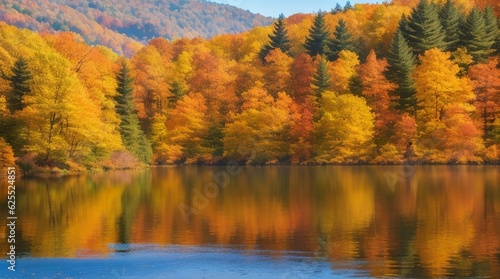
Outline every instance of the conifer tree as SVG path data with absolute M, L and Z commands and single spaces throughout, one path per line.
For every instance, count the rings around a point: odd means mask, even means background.
M 143 162 L 147 163 L 151 160 L 152 152 L 150 144 L 140 127 L 138 118 L 133 100 L 133 81 L 130 75 L 130 70 L 124 61 L 116 77 L 117 83 L 117 96 L 115 97 L 116 103 L 115 109 L 121 120 L 120 127 L 120 132 L 124 146 L 133 154 Z
M 13 74 L 11 77 L 7 77 L 3 72 L 2 77 L 10 83 L 11 90 L 7 96 L 7 104 L 10 112 L 13 113 L 22 110 L 24 107 L 23 101 L 23 97 L 31 92 L 30 83 L 32 79 L 32 75 L 30 70 L 29 70 L 27 61 L 23 57 L 19 57 L 15 62 L 11 69 Z
M 344 6 L 343 11 L 345 12 L 349 10 L 352 10 L 353 8 L 353 7 L 350 1 L 346 1 L 345 5 Z
M 354 51 L 353 41 L 352 40 L 351 35 L 347 29 L 345 21 L 342 19 L 340 19 L 334 33 L 334 38 L 328 42 L 327 56 L 330 61 L 337 60 L 339 52 L 343 50 L 347 50 Z
M 483 15 L 481 13 L 477 8 L 473 8 L 470 12 L 466 20 L 463 24 L 460 29 L 460 45 L 467 48 L 469 54 L 473 57 L 474 61 L 478 62 L 485 61 L 491 53 L 494 42 L 491 37 L 488 33 Z
M 444 40 L 446 44 L 446 51 L 454 51 L 458 48 L 459 44 L 459 28 L 461 17 L 461 15 L 451 0 L 447 0 L 447 1 L 440 10 L 439 13 L 440 22 L 441 22 L 445 36 Z
M 339 3 L 336 3 L 336 4 L 335 8 L 331 10 L 331 14 L 336 14 L 344 11 L 343 10 L 343 9 Z
M 404 34 L 410 47 L 412 48 L 415 55 L 422 54 L 427 50 L 433 48 L 444 50 L 446 46 L 445 39 L 445 34 L 443 31 L 441 23 L 439 19 L 438 8 L 436 4 L 427 2 L 427 0 L 421 0 L 418 4 L 412 11 L 408 21 L 407 32 Z
M 492 44 L 493 51 L 495 51 L 498 46 L 498 41 L 500 38 L 500 32 L 499 28 L 500 26 L 497 18 L 491 6 L 488 6 L 483 12 L 485 23 L 486 32 L 487 40 L 491 42 Z
M 285 18 L 283 14 L 280 14 L 278 20 L 275 22 L 274 27 L 273 34 L 269 35 L 270 42 L 264 46 L 259 55 L 262 60 L 265 60 L 265 58 L 269 52 L 277 48 L 278 48 L 284 53 L 288 54 L 290 49 L 290 41 L 288 37 L 286 28 L 284 20 Z
M 317 100 L 321 99 L 322 94 L 326 91 L 331 89 L 330 88 L 332 87 L 331 77 L 329 73 L 328 74 L 328 69 L 327 60 L 322 57 L 321 58 L 318 64 L 316 72 L 313 76 L 312 85 L 316 94 L 316 96 Z
M 325 54 L 326 47 L 329 36 L 329 33 L 327 29 L 325 20 L 323 12 L 319 12 L 315 18 L 313 25 L 309 31 L 309 36 L 307 37 L 304 45 L 307 53 L 312 57 L 314 57 L 319 54 L 320 55 Z
M 400 30 L 399 29 L 394 36 L 390 46 L 389 55 L 388 53 L 387 60 L 389 65 L 386 74 L 388 80 L 398 85 L 398 88 L 391 93 L 395 95 L 397 100 L 396 109 L 413 114 L 416 109 L 416 104 L 414 84 L 412 76 L 413 68 L 415 64 L 415 59 L 409 46 Z

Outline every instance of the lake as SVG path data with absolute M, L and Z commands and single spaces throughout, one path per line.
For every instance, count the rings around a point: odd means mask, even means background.
M 369 277 L 490 277 L 500 275 L 500 166 L 307 166 L 225 167 L 177 166 L 130 171 L 117 171 L 73 177 L 24 179 L 18 178 L 16 193 L 16 272 L 8 271 L 5 260 L 0 275 L 5 278 L 312 278 Z M 0 198 L 2 216 L 7 216 L 7 199 L 4 193 Z M 0 242 L 3 251 L 8 251 L 7 228 Z

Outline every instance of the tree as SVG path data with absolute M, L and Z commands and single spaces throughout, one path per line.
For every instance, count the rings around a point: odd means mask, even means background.
M 350 94 L 338 95 L 328 91 L 323 94 L 321 110 L 322 110 L 322 117 L 314 123 L 315 135 L 315 161 L 321 163 L 339 163 L 367 161 L 373 146 L 372 142 L 374 130 L 373 116 L 364 99 Z
M 268 91 L 272 96 L 276 97 L 278 94 L 278 92 L 285 92 L 290 93 L 291 77 L 290 69 L 293 59 L 284 53 L 279 49 L 274 49 L 267 55 L 266 60 L 265 75 L 266 87 Z
M 500 23 L 500 18 L 497 18 L 491 6 L 488 6 L 483 12 L 483 17 L 484 15 L 486 33 L 487 41 L 491 42 L 492 44 L 492 54 L 496 51 L 498 55 L 498 49 L 500 41 L 500 26 L 499 21 Z
M 343 12 L 343 10 L 342 6 L 338 3 L 337 2 L 335 8 L 331 10 L 331 14 L 335 14 L 333 15 Z
M 163 151 L 162 156 L 166 163 L 187 163 L 210 162 L 213 158 L 212 153 L 214 150 L 206 144 L 206 139 L 209 134 L 209 123 L 206 116 L 208 110 L 204 96 L 200 93 L 189 93 L 181 98 L 178 102 L 176 107 L 172 112 L 172 117 L 167 120 L 166 127 L 165 143 L 162 149 Z
M 388 65 L 387 61 L 384 59 L 377 59 L 375 52 L 372 50 L 368 56 L 365 63 L 358 66 L 357 69 L 357 73 L 362 84 L 362 95 L 367 100 L 367 104 L 372 108 L 375 116 L 375 130 L 377 135 L 376 138 L 377 142 L 381 142 L 385 143 L 389 140 L 390 132 L 390 128 L 394 126 L 395 118 L 395 114 L 390 107 L 391 98 L 389 92 L 395 89 L 396 85 L 390 82 L 385 78 L 384 73 Z
M 474 87 L 474 91 L 476 95 L 475 106 L 480 119 L 481 126 L 483 133 L 483 138 L 488 144 L 493 140 L 492 133 L 494 126 L 493 124 L 496 119 L 500 119 L 500 70 L 496 67 L 498 63 L 498 59 L 490 59 L 487 63 L 481 64 L 477 64 L 469 68 L 469 77 L 472 79 Z
M 10 145 L 1 137 L 0 138 L 0 167 L 4 169 L 8 167 L 14 167 L 15 165 L 15 160 L 14 153 Z M 0 177 L 4 176 L 0 173 Z
M 345 50 L 354 51 L 353 41 L 349 32 L 343 19 L 340 19 L 334 33 L 334 38 L 327 43 L 328 50 L 327 51 L 327 56 L 330 61 L 334 61 L 334 60 L 338 59 L 340 51 Z
M 22 110 L 25 106 L 23 103 L 23 97 L 31 92 L 31 85 L 32 75 L 30 69 L 29 69 L 27 60 L 20 56 L 15 62 L 11 70 L 13 74 L 11 77 L 7 77 L 2 71 L 2 77 L 7 80 L 8 80 L 11 88 L 11 90 L 7 96 L 8 107 L 11 113 Z
M 460 70 L 458 66 L 450 60 L 451 55 L 435 48 L 425 52 L 420 58 L 420 64 L 415 69 L 414 74 L 417 100 L 420 108 L 417 114 L 417 121 L 419 138 L 418 143 L 420 150 L 420 155 L 427 160 L 440 163 L 453 162 L 465 163 L 480 160 L 476 155 L 483 148 L 480 133 L 475 127 L 469 114 L 474 108 L 468 103 L 475 98 L 472 88 L 472 82 L 467 78 L 457 76 Z
M 460 29 L 460 45 L 466 48 L 472 56 L 476 62 L 486 61 L 488 57 L 491 53 L 494 42 L 489 34 L 485 24 L 485 20 L 481 13 L 477 8 L 473 8 L 470 12 L 465 21 Z
M 311 85 L 315 92 L 315 96 L 318 102 L 321 99 L 322 95 L 325 91 L 330 90 L 332 85 L 331 78 L 331 77 L 328 71 L 328 64 L 327 60 L 322 57 L 321 58 L 318 63 L 317 70 L 316 68 L 316 73 L 313 75 Z
M 241 113 L 235 115 L 231 122 L 227 124 L 224 130 L 224 156 L 228 158 L 233 159 L 251 164 L 262 164 L 275 162 L 286 159 L 289 153 L 290 142 L 288 140 L 290 132 L 290 108 L 292 104 L 291 98 L 284 93 L 279 93 L 275 101 L 262 86 L 262 84 L 257 83 L 255 87 L 248 91 L 242 94 L 243 102 Z
M 120 125 L 120 132 L 124 146 L 128 150 L 143 162 L 146 163 L 150 162 L 152 155 L 151 147 L 149 142 L 140 127 L 133 99 L 133 81 L 131 77 L 129 68 L 123 60 L 120 70 L 116 76 L 117 84 L 117 96 L 115 97 L 116 103 L 116 111 L 119 115 L 121 120 Z
M 273 34 L 269 35 L 270 42 L 262 48 L 259 54 L 260 57 L 264 62 L 266 57 L 270 51 L 279 48 L 284 54 L 289 54 L 290 48 L 290 41 L 288 37 L 284 19 L 285 19 L 284 15 L 280 14 L 277 21 L 275 22 L 274 27 Z
M 445 36 L 444 40 L 446 44 L 446 51 L 454 51 L 458 48 L 459 44 L 459 31 L 461 16 L 462 16 L 458 11 L 454 4 L 451 0 L 447 0 L 445 4 L 441 8 L 439 12 L 439 16 L 443 29 Z
M 446 45 L 445 40 L 445 34 L 442 29 L 441 23 L 439 19 L 438 8 L 436 4 L 430 3 L 426 0 L 421 0 L 418 4 L 412 11 L 408 19 L 407 31 L 404 35 L 408 41 L 409 46 L 413 48 L 413 53 L 416 55 L 424 53 L 427 50 L 432 48 L 445 49 Z
M 329 33 L 327 29 L 325 20 L 323 12 L 319 12 L 315 18 L 313 25 L 309 30 L 309 34 L 305 42 L 304 46 L 308 54 L 312 57 L 316 57 L 318 54 L 321 55 L 325 54 L 326 49 L 329 35 Z
M 351 51 L 346 50 L 342 50 L 339 54 L 339 58 L 333 62 L 329 63 L 329 70 L 330 76 L 335 77 L 332 81 L 332 89 L 335 93 L 342 94 L 351 93 L 349 91 L 353 81 L 356 77 L 356 68 L 360 62 L 357 54 Z
M 353 8 L 353 7 L 350 1 L 346 1 L 345 5 L 344 6 L 343 11 L 345 12 L 349 10 L 352 10 Z
M 415 59 L 410 48 L 407 43 L 401 31 L 397 31 L 392 40 L 389 53 L 387 59 L 389 65 L 386 72 L 387 79 L 399 86 L 392 92 L 396 98 L 396 107 L 398 110 L 408 112 L 412 114 L 416 113 L 416 104 L 414 84 L 412 74 L 415 63 Z

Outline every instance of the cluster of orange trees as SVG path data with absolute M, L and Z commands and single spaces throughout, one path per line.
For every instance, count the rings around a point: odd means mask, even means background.
M 499 37 L 498 20 L 492 7 L 480 8 L 458 2 L 432 3 L 424 0 L 411 6 L 395 4 L 358 5 L 339 11 L 309 15 L 298 14 L 288 18 L 280 17 L 273 26 L 255 28 L 248 32 L 235 35 L 222 35 L 209 39 L 181 39 L 171 42 L 160 38 L 154 39 L 127 60 L 104 47 L 87 45 L 74 33 L 38 34 L 0 23 L 0 47 L 2 78 L 0 82 L 0 147 L 12 149 L 18 163 L 29 169 L 37 165 L 70 169 L 129 166 L 139 162 L 164 164 L 179 163 L 215 163 L 233 160 L 249 164 L 296 163 L 398 163 L 406 161 L 429 163 L 467 163 L 498 162 L 500 155 L 500 72 L 498 66 Z

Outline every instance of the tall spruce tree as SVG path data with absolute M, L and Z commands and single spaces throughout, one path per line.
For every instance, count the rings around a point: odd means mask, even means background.
M 418 4 L 412 11 L 408 19 L 407 30 L 404 35 L 407 40 L 410 47 L 412 47 L 414 55 L 423 54 L 427 49 L 436 48 L 443 50 L 446 48 L 445 37 L 441 23 L 439 19 L 438 7 L 435 3 L 430 3 L 426 0 L 421 0 Z
M 328 90 L 332 87 L 331 77 L 328 71 L 328 63 L 326 59 L 322 56 L 318 64 L 316 72 L 313 76 L 312 82 L 312 86 L 314 89 L 316 97 L 319 100 L 324 92 Z
M 460 14 L 454 4 L 451 0 L 447 0 L 445 4 L 441 8 L 439 12 L 439 16 L 443 29 L 445 36 L 444 40 L 446 44 L 446 51 L 454 51 L 458 49 L 460 39 L 459 36 L 459 30 L 461 18 L 462 15 Z
M 340 19 L 334 33 L 334 38 L 329 41 L 327 45 L 328 49 L 327 50 L 327 58 L 331 61 L 337 60 L 339 52 L 343 50 L 347 50 L 354 51 L 354 45 L 352 37 L 347 28 L 345 21 L 342 19 Z
M 28 66 L 28 62 L 23 57 L 19 57 L 15 62 L 11 70 L 13 75 L 9 77 L 2 72 L 2 77 L 10 83 L 11 91 L 7 95 L 7 105 L 10 112 L 13 113 L 21 110 L 25 107 L 23 103 L 23 97 L 31 92 L 30 84 L 32 79 L 32 74 Z
M 116 102 L 115 108 L 121 120 L 120 127 L 120 132 L 123 144 L 127 150 L 128 150 L 144 163 L 150 162 L 152 155 L 152 150 L 149 142 L 140 127 L 138 118 L 133 100 L 133 81 L 130 75 L 130 71 L 126 63 L 124 61 L 116 77 L 117 83 L 117 94 L 115 98 Z
M 489 6 L 483 11 L 483 15 L 485 22 L 486 33 L 487 39 L 488 40 L 492 43 L 492 48 L 494 53 L 498 45 L 496 45 L 500 35 L 500 29 L 499 31 L 500 26 L 498 22 L 499 19 L 495 16 L 494 10 Z
M 465 21 L 462 25 L 460 29 L 460 45 L 466 48 L 468 52 L 473 58 L 475 62 L 481 62 L 487 60 L 488 56 L 492 53 L 494 41 L 488 33 L 484 18 L 480 11 L 476 8 L 473 8 L 470 12 Z
M 330 35 L 327 29 L 325 20 L 323 12 L 319 12 L 315 18 L 313 25 L 309 31 L 309 35 L 306 39 L 304 46 L 307 52 L 311 57 L 315 57 L 317 54 L 321 55 L 325 54 L 326 49 L 329 36 Z
M 391 92 L 396 98 L 397 102 L 395 106 L 398 110 L 414 114 L 416 110 L 416 101 L 414 83 L 412 76 L 413 69 L 415 64 L 415 58 L 412 53 L 412 51 L 403 35 L 401 30 L 398 30 L 394 36 L 391 43 L 389 52 L 387 59 L 389 65 L 385 73 L 388 80 L 398 85 L 397 89 Z
M 284 53 L 289 54 L 290 48 L 290 41 L 288 37 L 286 28 L 284 20 L 285 16 L 282 14 L 280 14 L 277 21 L 275 22 L 274 27 L 273 34 L 269 35 L 270 40 L 268 44 L 263 47 L 259 54 L 261 59 L 264 60 L 267 55 L 271 51 L 278 48 Z

